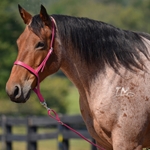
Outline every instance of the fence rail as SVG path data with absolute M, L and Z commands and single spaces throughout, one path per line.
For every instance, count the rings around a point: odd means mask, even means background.
M 46 117 L 35 117 L 19 118 L 3 116 L 1 116 L 0 121 L 0 125 L 2 129 L 2 133 L 0 135 L 0 139 L 3 145 L 3 146 L 2 150 L 12 150 L 12 143 L 15 141 L 23 141 L 27 143 L 27 150 L 37 150 L 37 142 L 40 140 L 53 139 L 57 139 L 58 143 L 58 150 L 69 150 L 69 140 L 71 139 L 75 139 L 80 138 L 80 137 L 65 127 L 59 124 L 54 120 L 52 118 Z M 75 115 L 77 116 L 61 116 L 60 118 L 62 122 L 70 126 L 78 131 L 84 136 L 89 139 L 93 140 L 87 131 L 81 116 L 79 115 Z M 27 130 L 26 134 L 13 134 L 12 132 L 12 128 L 18 126 L 24 126 Z M 52 129 L 52 131 L 47 133 L 39 133 L 37 132 L 39 128 L 48 128 Z M 96 150 L 95 146 L 91 146 L 91 150 Z

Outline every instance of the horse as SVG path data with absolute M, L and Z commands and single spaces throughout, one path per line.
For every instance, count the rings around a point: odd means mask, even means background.
M 79 94 L 79 100 L 80 110 L 84 121 L 90 134 L 95 140 L 97 144 L 107 150 L 141 150 L 150 147 L 150 73 L 150 36 L 148 33 L 125 30 L 118 28 L 106 23 L 86 18 L 54 14 L 49 16 L 45 7 L 41 5 L 40 14 L 33 16 L 18 4 L 21 17 L 26 25 L 25 29 L 17 40 L 18 50 L 17 62 L 13 65 L 11 73 L 6 85 L 6 91 L 12 102 L 24 103 L 29 99 L 31 91 L 37 87 L 37 82 L 42 82 L 46 77 L 56 72 L 60 69 L 73 83 L 77 87 Z M 47 57 L 44 67 L 38 69 L 38 75 L 30 70 L 37 70 L 43 60 Z M 51 53 L 48 58 L 47 55 L 52 44 Z M 25 64 L 31 68 L 29 69 L 23 66 Z

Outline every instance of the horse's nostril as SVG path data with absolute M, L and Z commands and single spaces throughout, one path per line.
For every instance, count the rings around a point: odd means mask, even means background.
M 19 98 L 21 95 L 21 89 L 19 85 L 18 85 L 16 86 L 15 87 L 14 92 L 14 96 L 15 98 Z

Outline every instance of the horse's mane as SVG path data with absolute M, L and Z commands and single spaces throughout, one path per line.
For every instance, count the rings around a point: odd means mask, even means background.
M 71 45 L 74 49 L 74 53 L 76 53 L 80 55 L 82 60 L 84 60 L 88 64 L 92 65 L 93 64 L 99 68 L 101 69 L 105 69 L 106 63 L 117 71 L 120 66 L 124 66 L 126 68 L 131 70 L 135 67 L 139 69 L 143 69 L 144 63 L 141 58 L 139 52 L 143 53 L 147 58 L 149 58 L 149 54 L 147 48 L 144 43 L 142 37 L 142 36 L 150 40 L 150 36 L 148 34 L 140 33 L 124 30 L 122 30 L 111 25 L 107 24 L 103 22 L 93 20 L 86 18 L 80 18 L 61 15 L 52 15 L 56 22 L 59 34 L 62 42 L 66 48 L 70 46 Z M 40 19 L 36 19 L 41 17 L 37 16 L 34 16 L 31 24 L 31 28 L 36 28 L 37 31 L 37 24 L 40 29 L 41 25 L 39 25 Z

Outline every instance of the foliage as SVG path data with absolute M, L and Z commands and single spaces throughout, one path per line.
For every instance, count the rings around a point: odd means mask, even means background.
M 63 77 L 51 76 L 44 80 L 41 84 L 41 92 L 45 99 L 47 103 L 48 107 L 55 110 L 56 111 L 63 114 L 67 113 L 68 108 L 69 104 L 69 100 L 67 98 L 70 92 L 72 85 L 67 79 Z M 47 113 L 46 109 L 40 105 L 39 99 L 37 97 L 35 93 L 32 93 L 30 99 L 25 103 L 18 104 L 14 103 L 13 104 L 10 100 L 2 101 L 1 99 L 0 104 L 0 114 L 19 115 L 25 116 L 32 115 L 46 115 Z M 5 108 L 4 106 L 5 103 Z
M 70 86 L 71 86 L 69 81 L 65 78 L 63 78 L 52 76 L 53 77 L 48 77 L 41 85 L 41 92 L 45 99 L 47 103 L 48 107 L 49 107 L 60 113 L 64 114 L 67 113 L 68 105 L 67 97 L 70 90 Z M 36 95 L 37 94 L 32 94 L 32 96 L 25 105 L 23 104 L 17 105 L 18 112 L 22 113 L 20 114 L 23 115 L 43 115 L 47 113 L 47 111 L 40 105 L 39 100 Z
M 4 0 L 6 1 L 1 1 L 0 10 L 0 32 L 0 61 L 1 59 L 0 66 L 0 98 L 5 97 L 6 97 L 5 90 L 5 85 L 11 70 L 12 65 L 16 57 L 17 53 L 17 48 L 16 41 L 22 31 L 23 31 L 24 27 L 23 21 L 22 21 L 18 12 L 18 8 L 17 6 L 18 0 L 12 0 L 14 1 L 8 0 Z M 24 5 L 23 1 L 24 2 L 26 1 L 22 0 L 18 2 Z M 34 1 L 33 0 L 29 3 L 31 4 L 35 2 Z M 38 6 L 38 12 L 39 10 L 39 4 Z
M 82 17 L 86 17 L 106 22 L 111 24 L 120 28 L 134 30 L 142 31 L 146 32 L 150 32 L 150 28 L 149 26 L 150 20 L 148 19 L 150 15 L 149 9 L 150 7 L 150 1 L 148 0 L 98 0 L 81 0 L 83 1 L 75 0 L 58 0 L 53 3 L 53 5 L 50 5 L 49 13 L 52 14 L 54 13 L 70 15 Z
M 48 106 L 52 107 L 56 110 L 61 113 L 66 113 L 67 111 L 68 101 L 67 103 L 66 99 L 70 90 L 71 85 L 69 81 L 70 80 L 66 80 L 68 79 L 62 77 L 52 76 L 53 77 L 49 77 L 49 82 L 45 81 L 43 81 L 43 83 L 41 87 L 41 92 L 43 93 L 44 97 L 47 101 Z M 49 84 L 44 84 L 44 82 L 47 83 Z
M 12 1 L 8 1 L 8 0 L 6 1 L 2 1 L 0 7 L 1 7 L 0 12 L 0 28 L 0 58 L 1 62 L 0 63 L 0 97 L 2 97 L 5 95 L 4 92 L 5 83 L 6 83 L 8 76 L 10 72 L 13 61 L 16 55 L 16 44 L 14 44 L 16 40 L 16 39 L 21 31 L 21 26 L 18 25 L 18 21 L 15 19 L 19 17 L 13 17 L 18 15 L 14 12 L 13 13 L 12 12 L 13 16 L 10 15 L 12 10 L 12 5 L 13 5 Z
M 1 59 L 0 66 L 0 112 L 2 113 L 15 115 L 19 112 L 23 115 L 30 115 L 41 114 L 39 115 L 45 114 L 45 110 L 41 108 L 37 99 L 33 93 L 30 99 L 26 104 L 16 104 L 9 102 L 11 101 L 6 100 L 5 85 L 11 70 L 12 64 L 16 58 L 17 52 L 16 40 L 23 30 L 25 26 L 22 20 L 19 15 L 17 5 L 18 3 L 26 9 L 36 15 L 39 12 L 40 4 L 43 4 L 47 9 L 49 14 L 63 14 L 90 18 L 106 22 L 123 29 L 127 29 L 148 32 L 150 33 L 150 19 L 150 1 L 148 0 L 81 0 L 34 0 L 2 0 L 0 6 L 0 61 Z M 63 113 L 67 113 L 69 103 L 66 99 L 70 91 L 70 83 L 65 79 L 63 74 L 60 71 L 57 76 L 49 77 L 41 86 L 42 93 L 47 100 L 49 106 L 55 109 L 59 112 Z

